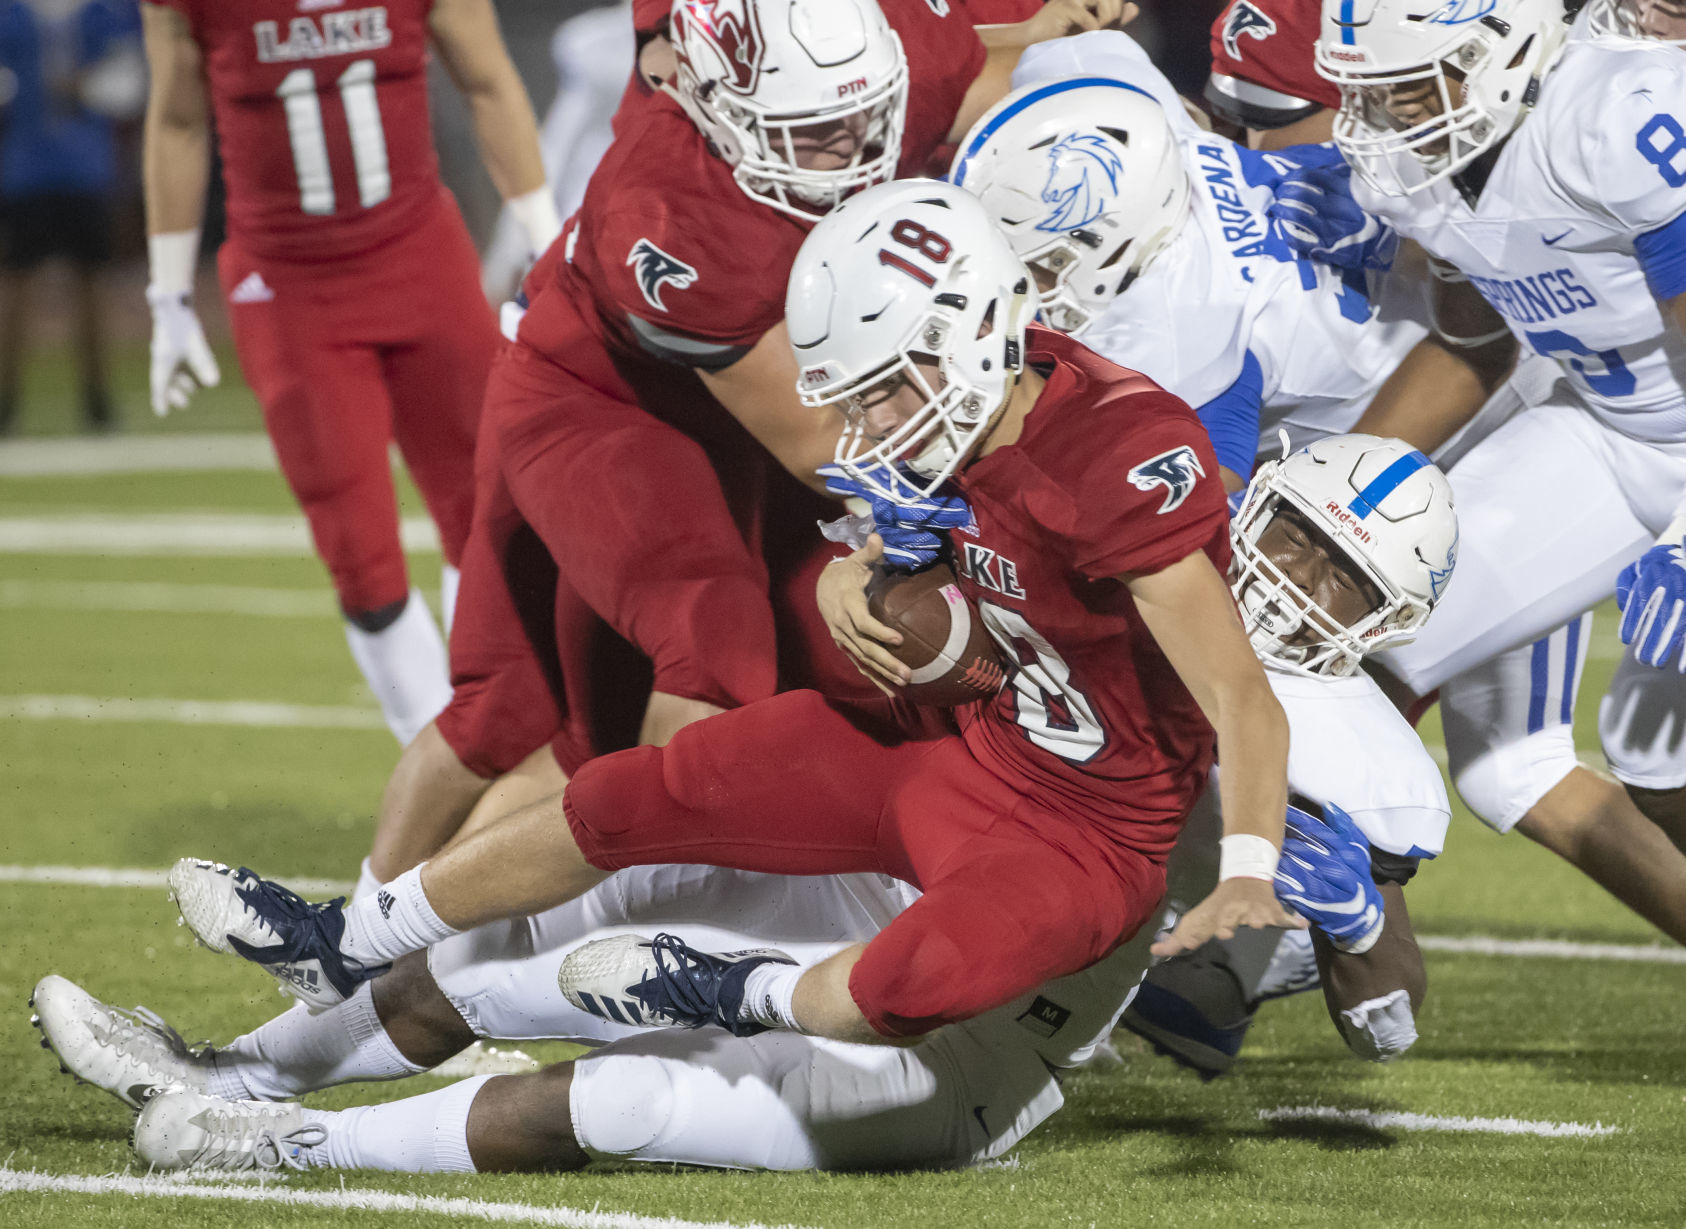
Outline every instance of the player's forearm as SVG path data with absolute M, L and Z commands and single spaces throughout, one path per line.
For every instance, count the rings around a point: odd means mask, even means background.
M 1261 672 L 1256 684 L 1239 684 L 1219 692 L 1211 720 L 1217 735 L 1217 753 L 1221 765 L 1220 782 L 1221 811 L 1224 818 L 1224 837 L 1242 835 L 1261 837 L 1279 849 L 1282 843 L 1287 802 L 1286 769 L 1290 734 L 1284 712 Z
M 1492 344 L 1492 354 L 1472 356 L 1429 336 L 1415 346 L 1380 389 L 1352 430 L 1400 439 L 1426 453 L 1433 452 L 1476 415 L 1509 370 L 1513 349 L 1505 345 L 1506 338 Z
M 537 123 L 525 89 L 511 67 L 510 72 L 477 88 L 464 91 L 470 110 L 478 147 L 492 182 L 505 200 L 513 200 L 546 186 L 546 177 L 539 145 Z
M 198 230 L 201 224 L 210 171 L 210 136 L 207 124 L 186 124 L 165 122 L 150 111 L 145 128 L 142 171 L 148 235 L 155 235 Z

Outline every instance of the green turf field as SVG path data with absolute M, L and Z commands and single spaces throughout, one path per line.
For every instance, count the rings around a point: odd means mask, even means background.
M 1124 1065 L 1071 1078 L 1066 1109 L 997 1168 L 939 1175 L 763 1175 L 619 1168 L 554 1179 L 316 1174 L 271 1180 L 264 1192 L 389 1191 L 488 1202 L 581 1210 L 568 1224 L 632 1225 L 608 1214 L 805 1226 L 1326 1225 L 1686 1225 L 1686 965 L 1433 953 L 1421 1044 L 1395 1068 L 1368 1067 L 1346 1056 L 1313 995 L 1266 1007 L 1236 1075 L 1207 1087 L 1119 1035 Z M 366 848 L 374 805 L 397 750 L 383 729 L 176 724 L 96 705 L 96 719 L 69 715 L 68 700 L 256 701 L 376 716 L 347 654 L 321 569 L 309 556 L 117 555 L 30 550 L 0 555 L 0 805 L 0 858 L 12 880 L 0 882 L 0 1188 L 18 1173 L 133 1176 L 126 1109 L 100 1092 L 71 1084 L 37 1045 L 24 1002 L 36 978 L 56 970 L 116 1004 L 147 1003 L 193 1038 L 228 1039 L 284 1005 L 261 974 L 188 945 L 162 890 L 16 882 L 16 866 L 162 868 L 186 853 L 249 863 L 281 877 L 349 878 Z M 1446 856 L 1421 874 L 1409 893 L 1421 932 L 1649 945 L 1659 936 L 1573 872 L 1520 838 L 1499 839 L 1460 814 Z M 0 522 L 195 514 L 291 515 L 288 494 L 273 472 L 0 478 Z M 400 1215 L 180 1197 L 0 1192 L 0 1226 L 396 1225 Z M 1567 1139 L 1269 1119 L 1261 1112 L 1307 1106 L 1613 1126 L 1612 1135 Z M 1580 717 L 1587 747 L 1595 745 L 1594 704 L 1618 652 L 1605 616 L 1587 672 Z M 217 430 L 254 429 L 256 416 L 235 385 L 207 410 Z M 330 1107 L 438 1086 L 429 1079 L 333 1092 L 314 1101 Z M 438 559 L 420 556 L 417 581 L 432 590 Z M 50 431 L 67 417 L 30 413 L 30 431 Z M 444 1214 L 402 1212 L 418 1226 L 444 1223 Z M 23 715 L 17 697 L 37 697 L 36 715 Z

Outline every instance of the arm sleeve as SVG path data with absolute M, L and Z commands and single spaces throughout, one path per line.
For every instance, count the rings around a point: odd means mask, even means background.
M 1073 566 L 1090 579 L 1154 573 L 1205 548 L 1221 568 L 1227 565 L 1228 507 L 1211 444 L 1193 411 L 1168 393 L 1156 392 L 1121 398 L 1093 423 L 1095 437 L 1117 440 L 1113 447 L 1097 449 L 1073 495 L 1078 514 L 1073 534 Z
M 1584 123 L 1554 169 L 1564 189 L 1577 203 L 1606 216 L 1637 236 L 1656 232 L 1686 214 L 1686 78 L 1669 61 L 1641 47 L 1623 56 L 1605 83 L 1604 96 L 1586 109 L 1598 122 Z
M 1263 373 L 1258 359 L 1250 349 L 1244 356 L 1241 373 L 1228 389 L 1199 408 L 1198 415 L 1210 438 L 1218 463 L 1246 479 L 1250 477 L 1258 446 L 1260 411 L 1263 392 Z
M 746 234 L 740 217 L 710 219 L 703 198 L 663 199 L 645 195 L 610 205 L 598 239 L 603 295 L 640 345 L 658 358 L 709 371 L 732 364 L 784 316 L 782 286 L 801 234 L 774 216 L 764 235 L 759 228 Z

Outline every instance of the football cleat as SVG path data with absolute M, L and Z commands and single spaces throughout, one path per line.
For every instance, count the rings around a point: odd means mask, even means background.
M 152 1098 L 143 1109 L 134 1127 L 133 1146 L 140 1158 L 153 1169 L 248 1170 L 307 1169 L 310 1165 L 309 1152 L 326 1141 L 326 1127 L 304 1121 L 304 1108 L 297 1104 L 226 1100 L 187 1090 L 167 1090 Z
M 1221 943 L 1213 940 L 1190 952 L 1165 960 L 1149 969 L 1119 1023 L 1149 1042 L 1156 1052 L 1197 1073 L 1204 1082 L 1227 1073 L 1234 1064 L 1255 1013 Z
M 1318 988 L 1322 985 L 1309 930 L 1290 929 L 1283 932 L 1254 994 L 1255 1003 L 1288 996 Z
M 695 950 L 671 934 L 658 934 L 651 940 L 628 934 L 587 943 L 568 955 L 559 970 L 558 986 L 571 1004 L 595 1016 L 627 1025 L 701 1027 L 714 1024 L 738 1036 L 751 1036 L 768 1030 L 766 1025 L 740 1019 L 745 982 L 751 970 L 765 963 L 795 964 L 785 953 L 765 948 L 713 955 Z
M 204 1092 L 211 1065 L 210 1050 L 193 1051 L 159 1016 L 139 1006 L 129 1012 L 104 1004 L 63 977 L 50 974 L 37 983 L 29 1002 L 33 1010 L 31 1021 L 42 1034 L 42 1045 L 57 1054 L 63 1070 L 80 1081 L 99 1087 L 138 1110 L 162 1089 L 180 1087 Z
M 364 965 L 343 955 L 338 948 L 344 929 L 344 896 L 313 905 L 278 884 L 258 877 L 250 870 L 197 859 L 182 859 L 169 871 L 169 887 L 182 919 L 202 944 L 220 953 L 236 955 L 259 965 L 277 979 L 283 992 L 300 999 L 312 1012 L 320 1012 L 348 998 L 363 983 L 385 972 L 391 965 Z

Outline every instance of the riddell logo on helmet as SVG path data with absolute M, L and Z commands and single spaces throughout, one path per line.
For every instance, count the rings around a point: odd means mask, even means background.
M 1356 538 L 1367 545 L 1372 544 L 1373 538 L 1369 531 L 1362 526 L 1358 517 L 1345 507 L 1333 500 L 1327 500 L 1324 508 L 1332 518 L 1344 526 Z
M 867 84 L 867 78 L 863 76 L 837 86 L 837 93 L 840 98 L 866 90 Z
M 1367 63 L 1369 59 L 1368 53 L 1361 50 L 1356 51 L 1344 50 L 1334 47 L 1325 47 L 1324 54 L 1330 59 L 1352 63 Z

